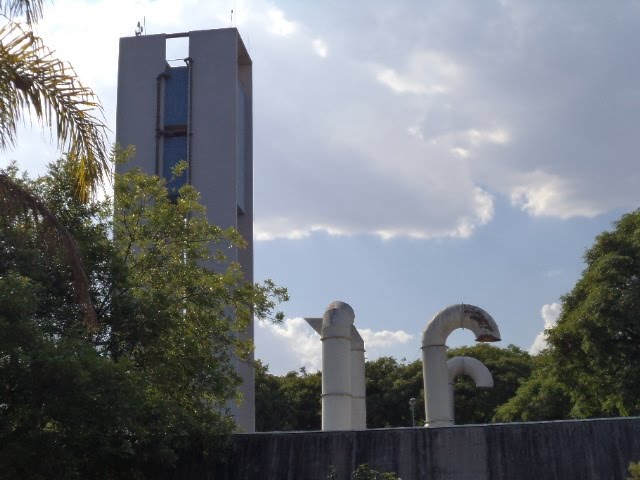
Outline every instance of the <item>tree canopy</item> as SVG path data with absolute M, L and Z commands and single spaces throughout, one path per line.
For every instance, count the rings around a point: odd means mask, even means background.
M 0 0 L 0 11 L 6 22 L 0 26 L 0 151 L 16 145 L 18 127 L 25 119 L 34 117 L 45 128 L 52 130 L 60 148 L 66 151 L 65 161 L 69 164 L 74 194 L 80 200 L 86 202 L 99 185 L 103 184 L 110 169 L 102 107 L 92 90 L 82 85 L 70 65 L 57 59 L 40 38 L 33 34 L 31 27 L 42 17 L 44 0 Z M 90 298 L 88 282 L 82 260 L 73 237 L 45 204 L 24 184 L 20 185 L 6 172 L 0 169 L 0 214 L 7 223 L 18 213 L 28 213 L 47 229 L 45 247 L 49 250 L 62 249 L 72 269 L 74 295 L 84 311 L 85 323 L 95 327 L 96 318 Z M 15 18 L 24 18 L 24 23 L 16 23 Z
M 321 376 L 320 372 L 308 373 L 304 368 L 297 371 L 292 371 L 283 376 L 272 375 L 268 371 L 268 366 L 264 365 L 258 359 L 256 367 L 256 431 L 284 431 L 321 430 Z
M 533 357 L 533 368 L 531 376 L 525 379 L 511 398 L 497 408 L 493 420 L 500 422 L 529 421 L 539 421 L 556 420 L 569 418 L 569 414 L 571 407 L 571 399 L 566 386 L 558 381 L 553 373 L 554 369 L 551 358 L 545 353 Z
M 562 299 L 562 311 L 556 326 L 548 331 L 549 354 L 557 367 L 556 371 L 558 378 L 570 391 L 573 404 L 571 411 L 572 417 L 616 416 L 640 415 L 640 305 L 640 209 L 622 216 L 615 224 L 614 230 L 600 234 L 593 245 L 585 254 L 586 267 L 580 279 L 572 291 Z
M 74 233 L 85 267 L 97 320 L 94 328 L 88 328 L 73 292 L 73 278 L 64 253 L 41 249 L 47 230 L 28 211 L 0 218 L 0 465 L 10 478 L 146 478 L 150 471 L 169 469 L 182 451 L 210 454 L 223 444 L 225 435 L 234 429 L 234 421 L 226 412 L 228 401 L 238 401 L 236 387 L 239 381 L 229 358 L 232 353 L 243 358 L 252 346 L 233 333 L 243 330 L 252 315 L 274 318 L 274 303 L 287 295 L 270 282 L 260 285 L 246 284 L 238 266 L 226 260 L 224 253 L 228 245 L 242 243 L 238 233 L 208 224 L 194 188 L 183 186 L 177 203 L 169 201 L 164 180 L 133 171 L 116 179 L 117 206 L 114 214 L 112 200 L 81 202 L 76 198 L 73 165 L 62 161 L 52 167 L 48 176 L 32 182 L 13 176 L 12 180 L 34 190 L 60 222 Z
M 455 387 L 455 412 L 457 424 L 486 423 L 493 421 L 497 408 L 513 396 L 523 380 L 529 377 L 532 367 L 532 360 L 529 354 L 512 345 L 502 348 L 482 344 L 448 350 L 449 357 L 464 355 L 476 358 L 483 362 L 493 374 L 495 387 L 487 389 L 476 388 L 467 376 L 458 377 Z M 258 431 L 301 430 L 315 430 L 321 427 L 321 372 L 309 373 L 304 370 L 290 372 L 283 376 L 270 375 L 266 366 L 260 364 L 256 371 L 256 422 Z M 412 425 L 411 398 L 417 399 L 413 411 L 416 426 L 424 425 L 424 409 L 422 363 L 418 360 L 411 362 L 399 361 L 392 357 L 382 357 L 365 363 L 367 396 L 367 428 L 406 427 Z
M 622 216 L 614 225 L 615 229 L 600 234 L 584 255 L 586 266 L 581 277 L 571 292 L 562 298 L 562 310 L 556 325 L 547 330 L 548 348 L 541 354 L 532 377 L 522 385 L 517 394 L 500 412 L 500 418 L 507 420 L 528 420 L 570 418 L 585 418 L 636 415 L 640 414 L 640 281 L 640 209 Z
M 365 369 L 366 380 L 367 416 L 367 428 L 403 427 L 412 426 L 411 409 L 409 403 L 409 398 L 416 398 L 414 409 L 416 425 L 424 425 L 424 405 L 422 391 L 423 387 L 422 372 L 422 363 L 418 361 L 406 363 L 391 357 L 381 357 L 375 360 L 366 362 Z

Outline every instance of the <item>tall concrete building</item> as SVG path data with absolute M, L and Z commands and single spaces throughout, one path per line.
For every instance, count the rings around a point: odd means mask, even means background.
M 201 192 L 201 202 L 207 207 L 208 221 L 221 227 L 235 227 L 248 243 L 247 248 L 231 251 L 229 258 L 241 264 L 247 281 L 253 281 L 253 243 L 252 86 L 252 62 L 235 27 L 174 34 L 146 35 L 120 38 L 118 84 L 116 138 L 121 146 L 134 145 L 136 149 L 135 157 L 124 168 L 140 167 L 143 171 L 170 179 L 173 166 L 183 158 L 188 164 L 187 177 L 179 181 L 171 180 L 168 185 L 172 195 L 186 180 Z M 254 371 L 250 365 L 236 360 L 237 370 L 243 380 L 241 391 L 244 400 L 239 407 L 234 404 L 230 406 L 239 426 L 246 432 L 255 431 Z M 167 60 L 167 41 L 175 38 L 188 38 L 188 56 L 176 62 Z M 253 339 L 253 325 L 245 332 L 248 338 Z

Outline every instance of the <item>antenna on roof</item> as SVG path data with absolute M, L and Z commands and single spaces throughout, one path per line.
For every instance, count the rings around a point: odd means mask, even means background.
M 142 35 L 144 33 L 146 24 L 146 17 L 143 17 L 143 21 L 142 25 L 140 21 L 137 22 L 137 25 L 135 31 L 135 36 L 138 37 Z
M 233 25 L 233 17 L 234 11 L 232 8 L 230 11 L 230 27 L 234 26 Z

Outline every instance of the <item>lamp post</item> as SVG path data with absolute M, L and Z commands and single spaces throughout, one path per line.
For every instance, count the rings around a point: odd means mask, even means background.
M 413 397 L 409 399 L 410 410 L 411 410 L 412 427 L 415 427 L 415 410 L 416 398 L 413 398 Z

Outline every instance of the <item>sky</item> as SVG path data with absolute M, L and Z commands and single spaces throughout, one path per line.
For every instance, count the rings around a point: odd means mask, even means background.
M 491 314 L 501 330 L 503 347 L 512 344 L 534 353 L 544 347 L 543 329 L 552 326 L 560 312 L 560 297 L 570 291 L 584 268 L 582 257 L 596 236 L 624 213 L 638 207 L 640 133 L 640 2 L 443 0 L 268 1 L 264 0 L 55 0 L 35 30 L 58 57 L 72 63 L 82 82 L 94 89 L 104 105 L 106 123 L 115 131 L 118 37 L 133 35 L 138 21 L 144 22 L 148 34 L 237 26 L 253 61 L 254 139 L 255 279 L 269 278 L 288 288 L 292 299 L 281 307 L 287 317 L 283 325 L 256 324 L 256 354 L 276 375 L 304 367 L 310 370 L 320 369 L 320 339 L 301 317 L 320 317 L 331 301 L 342 300 L 353 306 L 369 360 L 386 354 L 410 361 L 420 358 L 420 334 L 434 314 L 452 303 L 474 303 Z M 13 159 L 35 175 L 59 154 L 46 133 L 25 126 L 18 149 L 0 153 L 0 169 Z M 472 333 L 458 330 L 448 338 L 449 347 L 474 343 Z M 184 41 L 170 41 L 168 57 L 186 57 Z

